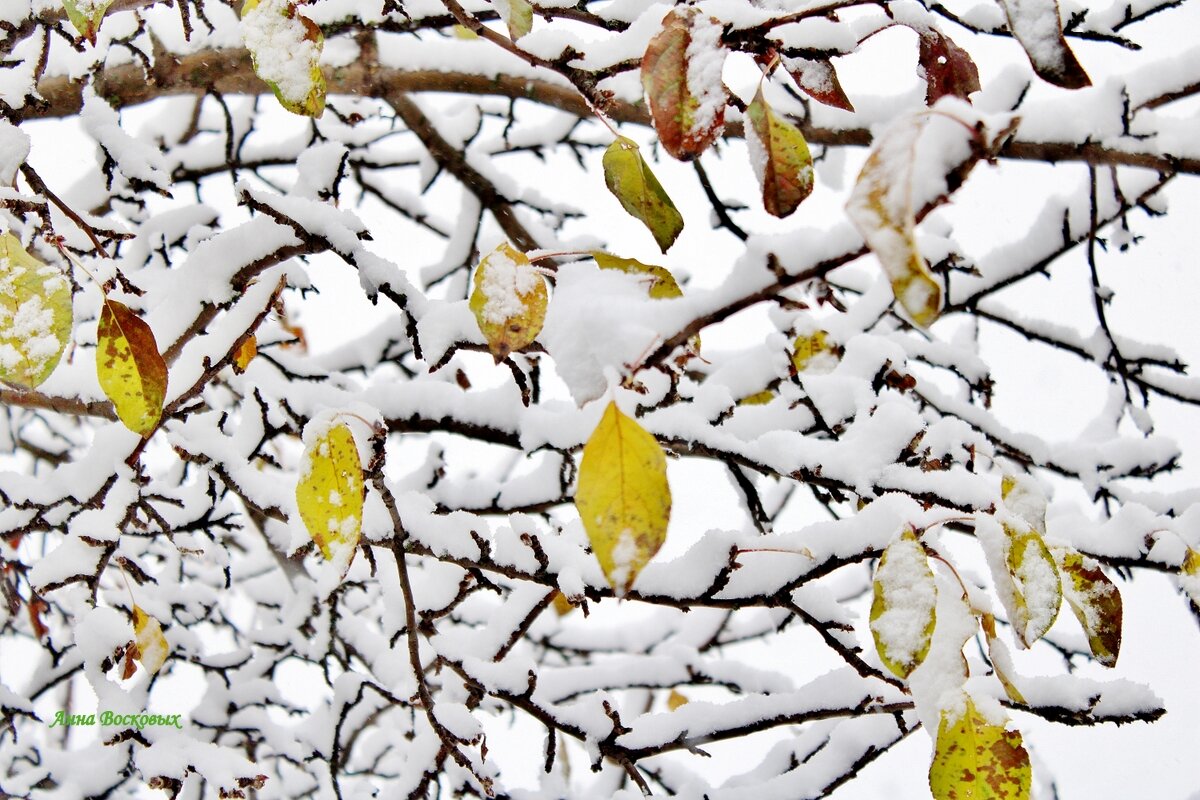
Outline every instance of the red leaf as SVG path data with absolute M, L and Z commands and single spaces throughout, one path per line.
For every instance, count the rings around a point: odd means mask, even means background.
M 829 59 L 812 60 L 800 58 L 790 58 L 785 60 L 785 67 L 799 88 L 815 100 L 827 105 L 852 112 L 854 108 L 841 86 L 835 68 Z
M 1090 79 L 1067 44 L 1063 35 L 1057 0 L 997 0 L 1004 10 L 1010 31 L 1025 50 L 1037 75 L 1048 82 L 1067 89 L 1080 89 L 1091 85 Z
M 941 32 L 932 28 L 919 32 L 919 64 L 927 83 L 926 103 L 931 106 L 943 96 L 951 95 L 967 100 L 969 93 L 980 90 L 978 70 L 969 54 Z

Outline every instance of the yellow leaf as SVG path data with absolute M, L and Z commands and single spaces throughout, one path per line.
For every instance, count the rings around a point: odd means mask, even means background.
M 514 41 L 529 33 L 532 27 L 534 9 L 528 0 L 493 0 L 499 14 L 504 21 L 511 37 Z
M 761 84 L 746 113 L 746 142 L 752 165 L 760 186 L 765 210 L 776 217 L 782 218 L 792 214 L 813 189 L 813 162 L 807 143 L 799 129 L 773 111 L 764 100 Z
M 1023 747 L 1021 734 L 1015 730 L 1006 730 L 1004 722 L 994 721 L 978 710 L 970 697 L 964 697 L 964 708 L 942 710 L 929 777 L 933 799 L 941 800 L 1024 800 L 1030 796 L 1031 772 L 1028 753 Z
M 1103 572 L 1097 562 L 1067 547 L 1054 547 L 1052 553 L 1063 577 L 1062 588 L 1065 597 L 1088 638 L 1090 650 L 1094 658 L 1107 668 L 1115 666 L 1119 653 L 1122 635 L 1123 606 L 1121 596 L 1116 586 Z
M 618 594 L 624 594 L 633 583 L 639 572 L 664 543 L 670 515 L 671 497 L 666 472 L 665 454 L 657 441 L 634 420 L 622 413 L 614 402 L 610 402 L 598 425 L 586 444 L 581 458 L 575 502 L 593 550 L 606 577 Z
M 672 689 L 668 695 L 667 702 L 668 709 L 672 711 L 676 710 L 689 702 L 689 699 L 683 694 L 677 690 Z
M 669 197 L 642 157 L 637 144 L 628 138 L 619 136 L 606 150 L 602 160 L 606 184 L 627 212 L 645 224 L 664 254 L 672 245 L 685 225 L 682 217 Z
M 861 171 L 846 206 L 847 213 L 880 263 L 891 283 L 895 297 L 913 321 L 923 328 L 933 323 L 940 314 L 942 289 L 918 250 L 914 235 L 916 220 L 912 188 L 916 144 L 925 127 L 928 114 L 908 118 L 891 126 L 879 136 Z
M 601 269 L 611 269 L 644 277 L 649 296 L 653 299 L 665 299 L 681 297 L 683 293 L 672 273 L 664 267 L 646 264 L 635 259 L 625 258 L 600 251 L 594 251 L 590 253 Z
M 112 4 L 112 0 L 64 0 L 63 5 L 69 19 L 78 32 L 94 45 L 96 41 L 96 36 L 102 20 L 108 8 Z
M 560 617 L 565 616 L 573 611 L 575 607 L 571 603 L 561 592 L 556 592 L 552 602 L 553 607 L 556 613 Z
M 242 342 L 235 353 L 233 363 L 234 371 L 240 374 L 246 371 L 249 364 L 257 354 L 257 344 L 255 335 L 251 335 Z
M 1031 528 L 1023 530 L 1004 523 L 1004 531 L 1008 538 L 1006 558 L 1009 575 L 1012 581 L 1011 596 L 1006 603 L 1014 629 L 1023 645 L 1028 647 L 1044 635 L 1057 617 L 1062 597 L 1062 588 L 1055 562 L 1041 536 Z M 1005 593 L 1001 591 L 1001 598 L 1005 600 Z
M 152 675 L 157 673 L 166 661 L 170 649 L 158 620 L 148 615 L 136 604 L 133 609 L 135 634 L 138 657 L 145 669 Z
M 989 659 L 992 663 L 994 673 L 1011 701 L 1021 704 L 1026 704 L 1025 699 L 1012 681 L 1011 674 L 1015 672 L 1011 660 L 1011 656 L 1006 646 L 997 636 L 994 617 L 990 614 L 984 612 L 980 617 L 981 627 L 987 639 Z
M 469 300 L 469 305 L 497 363 L 512 352 L 522 350 L 535 340 L 544 322 L 548 300 L 548 294 L 545 282 L 526 256 L 505 242 L 482 260 L 475 272 L 474 288 Z
M 57 366 L 70 335 L 72 324 L 72 304 L 69 282 L 59 269 L 42 262 L 25 251 L 16 237 L 6 232 L 0 238 L 0 380 L 27 388 L 35 388 L 47 379 Z
M 767 388 L 761 391 L 747 396 L 738 401 L 736 405 L 764 405 L 770 403 L 775 396 L 773 392 Z
M 306 447 L 300 467 L 300 478 L 296 490 L 297 507 L 308 532 L 326 559 L 344 561 L 347 568 L 357 546 L 361 530 L 365 490 L 364 477 L 357 445 L 352 432 L 345 423 L 335 423 L 322 431 L 306 432 Z
M 131 430 L 145 437 L 152 433 L 160 421 L 168 380 L 167 367 L 160 353 L 152 331 L 134 312 L 120 302 L 105 297 L 97 330 L 97 353 L 96 358 L 98 381 L 105 394 L 113 403 L 118 417 Z
M 810 334 L 799 334 L 793 344 L 792 362 L 796 372 L 803 372 L 811 368 L 821 367 L 815 371 L 830 371 L 824 368 L 836 365 L 838 349 L 836 344 L 831 341 L 827 331 L 819 329 Z
M 321 116 L 325 107 L 326 83 L 319 66 L 324 39 L 320 28 L 297 10 L 297 5 L 289 0 L 246 0 L 242 10 L 241 32 L 245 46 L 249 50 L 256 75 L 268 84 L 283 107 L 293 113 L 316 118 Z
M 1005 506 L 1008 510 L 1028 523 L 1039 533 L 1045 534 L 1045 516 L 1047 500 L 1040 487 L 1028 476 L 1005 475 L 1002 479 L 1001 496 Z
M 937 587 L 923 547 L 912 529 L 908 528 L 888 545 L 880 559 L 873 581 L 873 600 L 870 613 L 870 626 L 880 658 L 886 667 L 899 677 L 906 678 L 921 664 L 929 651 L 936 620 Z

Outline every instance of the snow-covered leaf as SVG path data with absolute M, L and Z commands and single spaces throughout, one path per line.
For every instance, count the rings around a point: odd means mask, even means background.
M 672 273 L 662 266 L 646 264 L 635 259 L 620 257 L 601 251 L 592 251 L 591 255 L 600 268 L 616 270 L 639 276 L 643 276 L 649 296 L 654 299 L 667 299 L 682 296 L 682 291 Z
M 1010 700 L 1016 703 L 1025 704 L 1025 699 L 1013 682 L 1012 677 L 1015 671 L 1013 666 L 1010 652 L 1004 642 L 999 639 L 996 631 L 995 618 L 989 613 L 979 614 L 980 626 L 984 633 L 988 648 L 988 655 L 993 667 L 994 672 Z
M 72 330 L 72 304 L 69 282 L 59 269 L 44 263 L 24 250 L 16 237 L 9 233 L 0 235 L 0 380 L 28 388 L 35 388 L 48 378 L 58 364 Z
M 133 610 L 135 638 L 138 654 L 138 659 L 149 673 L 153 675 L 159 671 L 165 662 L 170 650 L 168 642 L 163 634 L 161 625 L 157 619 L 149 615 L 135 604 Z
M 721 78 L 726 52 L 721 42 L 722 29 L 719 22 L 693 6 L 677 6 L 663 18 L 662 30 L 652 38 L 642 59 L 641 74 L 654 126 L 665 149 L 676 159 L 691 160 L 700 155 L 723 129 L 725 109 L 728 97 Z
M 626 592 L 642 569 L 659 549 L 665 540 L 671 509 L 671 494 L 667 479 L 665 454 L 656 439 L 631 418 L 623 413 L 611 400 L 598 425 L 585 445 L 580 463 L 575 502 L 595 555 L 607 579 L 618 593 Z
M 1123 607 L 1120 593 L 1117 587 L 1104 573 L 1096 561 L 1066 547 L 1054 547 L 1051 551 L 1061 573 L 1063 594 L 1087 636 L 1093 657 L 1107 668 L 1115 666 L 1119 653 L 1122 636 Z
M 1067 89 L 1078 89 L 1092 85 L 1089 78 L 1064 38 L 1057 0 L 996 0 L 1004 11 L 1010 31 L 1024 49 L 1036 73 L 1044 80 Z
M 923 547 L 912 529 L 908 527 L 888 545 L 880 559 L 873 581 L 873 600 L 870 613 L 870 626 L 880 658 L 886 667 L 899 677 L 906 678 L 923 661 L 929 650 L 936 619 L 937 587 Z
M 684 227 L 684 221 L 670 198 L 644 160 L 636 143 L 625 137 L 618 137 L 606 150 L 602 160 L 606 184 L 627 212 L 645 224 L 664 253 L 671 247 Z
M 297 507 L 309 534 L 325 558 L 341 563 L 347 567 L 357 545 L 361 531 L 365 492 L 364 476 L 357 446 L 352 430 L 344 423 L 313 422 L 305 429 L 305 445 L 296 492 Z
M 113 403 L 118 417 L 132 431 L 147 437 L 157 427 L 162 413 L 168 379 L 167 367 L 160 353 L 153 332 L 147 324 L 123 303 L 104 297 L 97 332 L 97 350 L 96 361 L 98 381 L 105 394 Z
M 942 711 L 929 778 L 934 800 L 1024 800 L 1030 796 L 1031 772 L 1029 757 L 1018 731 L 1005 729 L 1006 721 L 981 712 L 969 696 L 964 696 L 960 704 Z
M 1004 475 L 1001 484 L 1001 495 L 1005 508 L 1032 526 L 1035 531 L 1045 534 L 1045 518 L 1047 499 L 1043 491 L 1031 477 L 1024 475 Z
M 1021 642 L 1027 647 L 1039 639 L 1051 626 L 1057 616 L 1062 598 L 1062 588 L 1055 562 L 1041 536 L 1033 529 L 1022 529 L 1006 524 L 1004 530 L 1009 539 L 1007 551 L 1007 566 L 1013 589 L 1008 610 L 1011 622 Z
M 513 352 L 522 350 L 532 342 L 541 330 L 545 319 L 548 300 L 548 293 L 545 282 L 527 257 L 504 242 L 481 261 L 475 273 L 469 305 L 495 359 L 498 363 Z
M 813 162 L 806 141 L 798 128 L 774 112 L 765 101 L 761 85 L 746 112 L 747 124 L 745 128 L 747 146 L 753 168 L 761 190 L 765 210 L 774 216 L 782 218 L 791 214 L 813 190 Z
M 841 86 L 835 67 L 829 59 L 784 58 L 785 67 L 801 90 L 814 99 L 826 105 L 848 111 L 854 111 L 854 107 Z
M 317 118 L 322 115 L 325 105 L 326 84 L 319 63 L 324 40 L 320 28 L 298 10 L 297 5 L 287 0 L 246 0 L 242 10 L 241 31 L 244 43 L 251 55 L 256 74 L 269 85 L 284 108 L 293 113 Z
M 828 332 L 823 329 L 818 329 L 809 333 L 800 333 L 793 342 L 791 360 L 793 366 L 797 373 L 812 370 L 818 372 L 826 372 L 836 365 L 838 349 L 837 345 L 832 341 Z

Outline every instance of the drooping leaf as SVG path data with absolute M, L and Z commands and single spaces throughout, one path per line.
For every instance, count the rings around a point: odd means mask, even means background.
M 113 403 L 118 417 L 131 430 L 145 437 L 154 431 L 161 418 L 168 380 L 167 367 L 159 351 L 153 332 L 147 324 L 123 303 L 104 297 L 97 332 L 97 349 L 96 360 L 98 381 L 105 394 Z
M 683 292 L 671 272 L 662 266 L 646 264 L 635 259 L 619 257 L 602 251 L 592 251 L 590 254 L 600 268 L 616 270 L 635 275 L 644 276 L 649 296 L 653 299 L 668 299 L 682 296 Z
M 96 36 L 105 13 L 112 4 L 113 0 L 63 0 L 63 5 L 69 20 L 79 33 L 92 44 L 96 44 Z
M 838 347 L 830 338 L 828 332 L 822 329 L 818 329 L 809 334 L 800 333 L 793 342 L 792 355 L 792 363 L 797 373 L 812 370 L 818 372 L 828 372 L 836 363 L 837 359 Z
M 994 617 L 988 613 L 982 613 L 980 617 L 980 623 L 987 642 L 989 659 L 992 664 L 995 675 L 1001 683 L 1009 699 L 1016 703 L 1025 704 L 1026 702 L 1023 696 L 1013 683 L 1011 676 L 1015 671 L 1012 664 L 1011 656 L 1005 644 L 997 636 Z
M 677 6 L 663 18 L 663 29 L 652 38 L 642 59 L 641 74 L 654 126 L 661 142 L 669 154 L 680 160 L 693 160 L 706 149 L 723 129 L 727 93 L 722 82 L 722 73 L 726 51 L 721 42 L 722 27 L 719 22 L 692 6 Z
M 1117 586 L 1105 575 L 1096 561 L 1066 547 L 1054 547 L 1052 553 L 1064 580 L 1062 584 L 1063 594 L 1087 636 L 1092 656 L 1103 665 L 1109 667 L 1115 666 L 1119 653 L 1122 635 L 1123 608 L 1122 599 Z
M 272 90 L 283 107 L 291 113 L 317 118 L 322 115 L 325 107 L 326 83 L 319 64 L 324 41 L 320 28 L 298 10 L 297 4 L 286 0 L 246 0 L 242 10 L 241 31 L 244 43 L 251 55 L 255 72 Z
M 798 128 L 775 113 L 766 103 L 761 86 L 747 110 L 745 132 L 747 146 L 753 168 L 761 189 L 764 207 L 767 212 L 780 218 L 790 215 L 813 190 L 813 162 L 806 141 Z
M 148 614 L 136 604 L 133 609 L 135 638 L 138 653 L 137 657 L 148 672 L 153 675 L 159 671 L 165 662 L 169 653 L 169 645 L 162 631 L 162 627 L 158 620 Z
M 325 558 L 348 565 L 358 543 L 361 531 L 365 491 L 364 476 L 357 446 L 352 431 L 345 423 L 337 423 L 305 433 L 306 447 L 302 458 L 296 492 L 296 500 L 300 515 L 311 537 Z
M 855 108 L 843 90 L 832 62 L 828 59 L 784 58 L 785 67 L 799 88 L 814 99 L 826 105 L 852 112 Z
M 1047 498 L 1040 488 L 1031 477 L 1020 475 L 1006 475 L 1002 478 L 1001 489 L 1001 497 L 1008 510 L 1029 524 L 1036 531 L 1045 534 L 1045 517 Z
M 970 697 L 966 695 L 961 708 L 942 710 L 929 777 L 934 800 L 1024 800 L 1030 796 L 1031 772 L 1029 757 L 1018 731 L 1005 729 L 1005 720 L 997 721 L 980 712 Z
M 57 268 L 42 262 L 25 251 L 16 237 L 9 233 L 0 235 L 0 380 L 27 388 L 35 388 L 47 379 L 57 366 L 70 335 L 72 326 L 72 304 L 69 282 Z
M 968 53 L 947 36 L 934 28 L 928 28 L 918 32 L 918 65 L 927 83 L 926 104 L 931 106 L 941 97 L 949 95 L 968 100 L 970 93 L 981 90 L 977 68 Z
M 598 425 L 585 445 L 580 463 L 575 502 L 593 550 L 605 576 L 618 594 L 627 592 L 640 571 L 659 549 L 665 540 L 671 507 L 671 495 L 667 479 L 665 454 L 658 442 L 633 419 L 621 412 L 615 402 L 610 402 Z
M 525 255 L 504 242 L 481 261 L 474 275 L 474 288 L 469 301 L 469 305 L 497 363 L 514 351 L 519 351 L 528 346 L 540 332 L 545 319 L 548 297 L 545 281 Z
M 1077 89 L 1091 86 L 1091 81 L 1067 43 L 1063 33 L 1057 0 L 997 0 L 1006 16 L 1009 29 L 1024 49 L 1035 71 L 1043 80 L 1067 89 Z
M 1062 598 L 1062 588 L 1055 562 L 1040 534 L 1030 528 L 1021 529 L 1005 523 L 1004 530 L 1009 539 L 1006 561 L 1009 575 L 1013 583 L 1011 608 L 1008 609 L 1014 629 L 1023 645 L 1029 647 L 1049 629 L 1057 616 Z
M 878 138 L 861 171 L 846 207 L 847 212 L 890 279 L 895 297 L 914 322 L 923 327 L 930 325 L 940 314 L 942 289 L 917 248 L 914 232 L 917 217 L 913 202 L 913 186 L 916 144 L 928 120 L 925 114 L 906 118 L 887 128 Z
M 671 247 L 684 227 L 684 221 L 673 203 L 643 158 L 636 143 L 625 137 L 618 137 L 606 150 L 602 160 L 606 184 L 627 212 L 645 224 L 664 253 Z
M 936 620 L 937 587 L 923 547 L 912 529 L 908 528 L 888 545 L 880 559 L 873 581 L 873 600 L 870 613 L 870 626 L 881 662 L 899 678 L 905 678 L 920 665 L 929 651 Z
M 514 41 L 529 33 L 532 28 L 534 10 L 529 0 L 492 0 L 498 12 L 505 23 L 511 37 Z
M 243 373 L 247 368 L 249 364 L 257 354 L 257 341 L 255 335 L 251 335 L 240 344 L 234 355 L 233 366 L 236 373 Z

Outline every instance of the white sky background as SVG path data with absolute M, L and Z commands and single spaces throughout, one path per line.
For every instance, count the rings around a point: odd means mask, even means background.
M 1200 741 L 1200 700 L 1193 683 L 1200 657 L 1200 631 L 1177 592 L 1163 577 L 1139 573 L 1132 587 L 1121 583 L 1126 616 L 1121 658 L 1115 671 L 1086 664 L 1081 673 L 1102 680 L 1121 677 L 1150 685 L 1164 698 L 1168 716 L 1154 725 L 1068 729 L 1014 713 L 1034 757 L 1035 783 L 1053 769 L 1059 798 L 1086 800 L 1130 795 L 1170 800 L 1200 797 L 1193 756 Z M 1200 364 L 1195 305 L 1200 295 L 1200 275 L 1194 265 L 1196 219 L 1200 219 L 1200 179 L 1184 177 L 1168 188 L 1169 216 L 1155 220 L 1133 214 L 1134 232 L 1146 238 L 1130 254 L 1100 254 L 1101 277 L 1117 294 L 1109 313 L 1115 331 L 1143 340 L 1169 343 L 1191 364 Z M 742 247 L 731 235 L 706 229 L 710 212 L 690 167 L 663 159 L 652 166 L 688 222 L 671 254 L 662 257 L 642 225 L 626 216 L 603 187 L 597 149 L 583 172 L 565 155 L 544 166 L 531 156 L 517 155 L 498 158 L 500 168 L 544 174 L 544 193 L 582 206 L 589 216 L 567 227 L 568 234 L 600 236 L 622 255 L 664 265 L 698 286 L 716 286 Z M 995 408 L 1011 427 L 1062 441 L 1081 435 L 1106 402 L 1107 382 L 1069 355 L 1048 354 L 1034 361 L 1018 360 L 1007 333 L 986 332 L 982 342 L 996 382 Z M 995 241 L 1017 236 L 1044 196 L 1084 174 L 1084 167 L 980 165 L 947 213 L 961 242 Z M 308 270 L 321 296 L 290 303 L 314 353 L 328 351 L 390 314 L 367 304 L 349 267 L 322 256 Z M 706 529 L 746 526 L 735 494 L 721 473 L 677 460 L 670 469 L 675 512 L 663 558 L 681 551 Z M 923 92 L 915 73 L 915 39 L 908 31 L 888 31 L 869 42 L 860 54 L 836 62 L 843 85 L 857 106 L 906 87 Z M 1055 264 L 1052 280 L 1029 279 L 1002 297 L 1007 306 L 1087 332 L 1096 327 L 1081 250 Z M 924 798 L 930 735 L 920 730 L 834 795 L 838 798 Z M 853 154 L 848 164 L 819 166 L 817 189 L 792 219 L 776 223 L 759 213 L 735 215 L 750 230 L 785 229 L 836 218 L 865 151 Z M 80 138 L 61 122 L 22 125 L 34 138 L 30 162 L 52 187 L 71 185 L 79 162 L 62 154 L 78 152 Z M 370 202 L 359 209 L 375 236 L 374 250 L 414 270 L 438 258 L 433 239 L 394 222 Z M 1181 473 L 1159 481 L 1162 487 L 1180 489 L 1197 487 L 1200 435 L 1195 413 L 1156 398 L 1151 405 L 1159 430 L 1177 439 L 1185 453 Z M 1163 16 L 1170 26 L 1148 23 L 1138 27 L 1139 39 L 1166 60 L 1171 49 L 1191 45 L 1200 26 L 1200 4 Z M 721 195 L 750 199 L 757 195 L 742 143 L 725 143 L 726 159 L 703 161 Z M 771 328 L 765 314 L 754 310 L 702 335 L 706 350 L 761 339 Z M 1112 46 L 1072 42 L 1073 48 L 1097 86 L 1117 65 Z M 504 740 L 496 723 L 488 747 L 504 764 L 506 752 L 529 764 L 528 751 L 541 749 L 543 732 L 531 728 L 527 737 Z M 1017 51 L 1011 42 L 972 44 L 984 85 Z M 460 356 L 476 386 L 511 379 L 507 368 L 492 368 L 487 357 Z M 756 81 L 748 61 L 731 60 L 725 78 L 733 91 L 749 101 Z M 1015 655 L 1021 673 L 1059 672 L 1062 664 L 1038 651 Z M 798 681 L 810 670 L 818 645 L 801 635 L 793 637 Z M 453 125 L 470 98 L 438 99 L 439 124 Z M 456 186 L 444 175 L 429 196 L 445 198 L 446 215 L 458 208 Z M 762 743 L 786 734 L 777 732 L 713 749 L 719 756 L 746 747 L 761 753 Z M 1076 625 L 1064 606 L 1056 632 Z M 645 146 L 651 139 L 646 130 L 624 129 Z M 209 203 L 222 192 L 222 179 L 209 182 Z M 154 109 L 126 112 L 124 120 L 136 123 Z M 1194 115 L 1199 108 L 1195 101 L 1180 105 L 1176 113 Z M 952 318 L 933 327 L 936 336 L 958 324 Z M 279 127 L 304 125 L 280 112 Z M 1082 503 L 1087 499 L 1064 492 L 1060 501 Z M 572 763 L 578 775 L 587 771 L 581 758 Z M 633 608 L 607 609 L 607 619 Z M 525 105 L 520 112 L 534 119 L 537 113 Z M 730 762 L 714 758 L 714 770 Z M 767 98 L 787 103 L 780 92 Z

